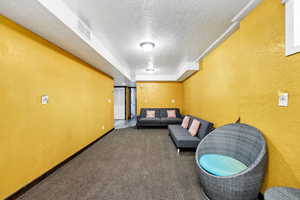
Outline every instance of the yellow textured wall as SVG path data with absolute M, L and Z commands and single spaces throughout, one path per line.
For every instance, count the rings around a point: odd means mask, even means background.
M 136 86 L 137 90 L 137 112 L 140 113 L 140 109 L 143 108 L 180 108 L 180 110 L 182 110 L 183 100 L 183 86 L 181 83 L 175 82 L 137 82 Z M 173 103 L 172 100 L 176 100 Z
M 234 35 L 228 39 L 225 43 L 203 60 L 200 66 L 200 71 L 198 72 L 183 83 L 184 91 L 184 102 L 183 111 L 185 114 L 189 114 L 201 117 L 214 123 L 216 127 L 229 123 L 234 122 L 238 119 L 239 115 L 238 102 L 238 95 L 237 91 L 239 86 L 238 81 L 239 74 L 238 76 L 236 69 L 238 68 L 235 60 L 239 52 L 239 42 L 239 38 Z
M 300 55 L 298 54 L 289 57 L 285 57 L 284 25 L 284 7 L 280 1 L 268 0 L 264 0 L 251 14 L 242 21 L 240 29 L 219 47 L 211 53 L 203 60 L 202 69 L 191 78 L 184 82 L 184 112 L 193 114 L 215 122 L 217 127 L 229 122 L 233 122 L 240 116 L 242 122 L 250 124 L 260 129 L 264 134 L 267 140 L 269 153 L 269 164 L 264 189 L 274 186 L 285 186 L 300 187 L 300 161 L 299 157 L 300 153 L 299 143 L 300 139 L 300 81 L 299 77 L 300 73 Z M 289 92 L 289 107 L 278 107 L 278 91 Z
M 82 148 L 108 131 L 113 128 L 113 82 L 111 78 L 91 68 L 91 67 L 51 44 L 0 15 L 0 109 L 1 113 L 0 118 L 0 200 L 5 198 Z M 49 95 L 49 104 L 41 105 L 41 97 L 44 93 Z M 108 99 L 112 100 L 110 104 Z

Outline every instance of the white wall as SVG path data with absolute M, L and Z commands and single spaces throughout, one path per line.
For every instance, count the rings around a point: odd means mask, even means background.
M 131 88 L 131 98 L 130 96 L 131 100 L 131 113 L 132 117 L 135 117 L 136 115 L 136 88 Z

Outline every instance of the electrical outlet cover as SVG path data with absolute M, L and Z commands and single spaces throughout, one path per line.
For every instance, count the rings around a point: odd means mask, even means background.
M 279 95 L 278 106 L 287 107 L 288 105 L 288 93 L 280 93 Z
M 41 100 L 41 102 L 43 105 L 48 104 L 48 95 L 42 95 Z

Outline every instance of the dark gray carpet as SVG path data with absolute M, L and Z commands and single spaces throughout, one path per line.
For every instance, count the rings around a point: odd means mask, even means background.
M 194 152 L 183 152 L 177 155 L 176 148 L 169 137 L 167 129 L 138 129 L 129 128 L 114 131 L 95 144 L 90 148 L 56 171 L 23 195 L 17 199 L 24 200 L 206 200 L 202 195 L 196 171 L 196 166 L 194 160 Z

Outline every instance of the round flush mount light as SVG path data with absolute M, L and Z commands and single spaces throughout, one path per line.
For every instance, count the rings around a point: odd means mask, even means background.
M 155 69 L 153 68 L 146 68 L 146 71 L 149 72 L 155 72 Z
M 152 42 L 143 42 L 139 44 L 141 45 L 140 46 L 144 51 L 149 52 L 153 50 L 155 46 L 156 45 Z
M 155 72 L 156 70 L 153 65 L 150 65 L 150 66 L 146 68 L 146 72 Z

